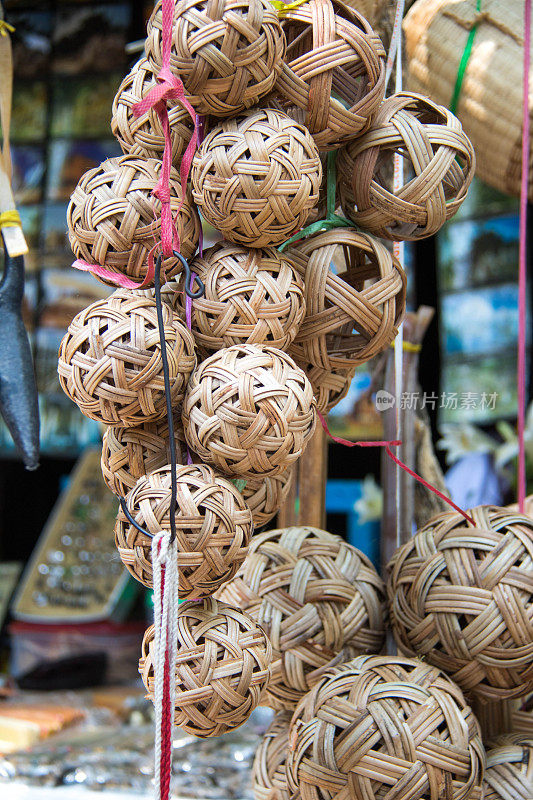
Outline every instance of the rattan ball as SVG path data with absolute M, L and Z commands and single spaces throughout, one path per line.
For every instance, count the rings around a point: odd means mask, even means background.
M 202 280 L 205 286 L 205 296 L 192 302 L 192 331 L 198 346 L 213 351 L 236 344 L 265 344 L 285 350 L 295 338 L 305 312 L 304 289 L 303 283 L 289 259 L 274 249 L 251 249 L 227 242 L 219 242 L 204 253 L 203 257 L 196 256 L 190 267 Z M 185 299 L 183 292 L 176 296 L 183 312 Z
M 247 554 L 249 541 L 253 531 L 251 512 L 237 488 L 207 465 L 177 466 L 176 534 L 179 557 L 179 597 L 184 598 L 199 598 L 211 594 L 234 576 Z M 171 468 L 167 465 L 141 478 L 126 497 L 128 512 L 138 525 L 152 535 L 162 530 L 170 531 Z M 122 561 L 130 573 L 145 586 L 151 587 L 153 580 L 151 557 L 151 538 L 142 533 L 129 522 L 123 511 L 119 509 L 115 529 L 115 542 Z
M 311 527 L 291 527 L 257 534 L 253 537 L 247 559 L 233 580 L 222 589 L 220 598 L 247 611 L 267 632 L 273 647 L 272 679 L 267 694 L 266 703 L 276 709 L 291 709 L 328 668 L 361 654 L 379 652 L 384 644 L 385 632 L 385 587 L 370 561 L 361 553 L 338 536 Z
M 163 418 L 166 413 L 166 407 L 160 336 L 158 327 L 156 302 L 146 294 L 118 289 L 106 299 L 95 302 L 74 317 L 60 345 L 58 364 L 59 381 L 63 390 L 79 407 L 83 414 L 105 424 L 133 427 Z M 188 379 L 196 364 L 193 338 L 190 332 L 168 305 L 163 303 L 163 319 L 173 408 L 181 403 Z
M 237 345 L 222 350 L 206 359 L 191 376 L 183 408 L 183 423 L 187 442 L 203 461 L 214 465 L 223 473 L 233 477 L 256 478 L 280 474 L 297 461 L 304 451 L 314 431 L 316 422 L 316 405 L 311 385 L 305 375 L 288 355 L 274 348 L 251 345 Z
M 284 11 L 282 25 L 287 41 L 287 53 L 275 88 L 289 110 L 293 107 L 303 110 L 303 120 L 320 150 L 338 147 L 345 141 L 361 134 L 367 129 L 385 94 L 385 51 L 381 40 L 361 14 L 333 0 L 313 0 L 302 5 Z
M 475 156 L 473 148 L 458 119 L 447 109 L 420 95 L 404 92 L 392 96 L 383 102 L 368 131 L 341 150 L 338 161 L 340 199 L 345 214 L 363 228 L 381 237 L 392 240 L 416 240 L 434 235 L 458 210 L 466 196 L 475 171 Z M 394 153 L 401 153 L 404 163 L 405 177 L 400 188 L 395 192 L 392 185 Z
M 533 690 L 533 520 L 503 508 L 484 506 L 468 512 L 475 522 L 475 527 L 457 512 L 440 514 L 419 530 L 415 537 L 396 552 L 389 566 L 390 576 L 388 588 L 394 634 L 399 647 L 407 654 L 416 654 L 448 673 L 466 693 L 473 694 L 483 701 L 519 697 Z
M 90 170 L 83 175 L 72 195 L 67 212 L 70 245 L 76 257 L 89 263 L 104 266 L 110 271 L 125 275 L 132 279 L 145 279 L 148 267 L 147 256 L 161 236 L 160 203 L 152 194 L 159 180 L 161 162 L 154 159 L 127 155 L 108 159 L 98 167 Z M 200 228 L 199 217 L 188 196 L 177 216 L 177 227 L 183 256 L 188 260 L 196 250 Z M 181 189 L 179 173 L 172 168 L 170 183 L 171 208 L 175 216 L 180 203 Z M 169 278 L 183 269 L 181 261 L 173 256 L 163 260 L 164 274 Z M 111 285 L 110 281 L 102 281 Z
M 253 778 L 253 790 L 255 800 L 289 800 L 290 796 L 287 784 L 286 771 L 286 760 L 289 743 L 289 725 L 291 718 L 291 712 L 281 711 L 276 713 L 262 739 L 256 752 L 252 770 Z
M 306 314 L 290 351 L 300 362 L 313 364 L 329 373 L 340 371 L 340 375 L 347 379 L 347 372 L 387 349 L 396 336 L 405 312 L 406 294 L 406 276 L 399 262 L 379 240 L 350 228 L 339 228 L 311 236 L 292 250 L 291 255 L 305 282 Z
M 170 463 L 170 444 L 167 418 L 164 418 L 158 422 L 145 423 L 135 428 L 127 428 L 120 426 L 110 426 L 103 432 L 101 466 L 104 480 L 109 489 L 119 497 L 123 497 L 134 487 L 138 480 L 153 471 Z M 187 463 L 187 450 L 181 420 L 176 416 L 173 421 L 174 435 L 178 464 Z
M 147 60 L 143 58 L 136 63 L 123 81 L 113 101 L 111 128 L 125 154 L 138 155 L 161 160 L 164 152 L 165 140 L 160 118 L 153 108 L 138 117 L 133 113 L 133 106 L 142 100 L 158 82 Z M 175 167 L 179 168 L 184 153 L 192 135 L 194 124 L 189 112 L 178 102 L 171 106 L 167 101 L 172 149 L 172 160 Z
M 184 731 L 201 738 L 220 735 L 242 725 L 259 703 L 262 693 L 270 678 L 271 646 L 263 630 L 245 613 L 213 598 L 206 598 L 199 602 L 188 602 L 180 605 L 178 612 L 178 649 L 175 668 L 176 694 L 174 721 Z M 143 640 L 139 671 L 150 697 L 154 696 L 153 649 L 154 631 L 152 626 L 146 632 Z
M 327 673 L 301 701 L 291 721 L 287 765 L 287 777 L 291 794 L 298 791 L 303 800 L 339 800 L 350 797 L 373 800 L 480 800 L 485 757 L 478 723 L 457 686 L 436 669 L 420 661 L 388 656 L 362 656 Z
M 207 0 L 180 0 L 175 4 L 170 69 L 182 80 L 186 90 L 194 96 L 195 108 L 199 113 L 225 117 L 252 106 L 272 89 L 281 68 L 281 60 L 285 51 L 285 40 L 276 11 L 268 0 L 221 0 L 215 4 Z M 162 23 L 161 0 L 159 0 L 149 21 L 145 51 L 152 67 L 157 72 L 162 66 Z
M 305 224 L 311 209 L 317 204 L 322 176 L 322 168 L 318 151 L 308 131 L 285 114 L 271 109 L 249 111 L 232 120 L 227 120 L 210 132 L 195 155 L 192 166 L 193 196 L 205 219 L 223 234 L 226 240 L 252 247 L 266 247 L 282 243 Z
M 312 386 L 317 406 L 317 411 L 325 415 L 347 395 L 355 374 L 355 369 L 344 369 L 326 370 L 307 361 L 303 358 L 301 346 L 295 348 L 289 347 L 288 353 L 299 367 L 304 371 Z
M 254 528 L 258 529 L 264 526 L 274 518 L 287 498 L 295 477 L 295 468 L 290 466 L 287 470 L 277 475 L 246 480 L 241 491 L 243 497 L 251 511 Z
M 498 746 L 487 751 L 486 768 L 484 782 L 485 793 L 484 800 L 531 800 L 533 796 L 533 738 L 519 735 L 510 735 L 498 742 Z

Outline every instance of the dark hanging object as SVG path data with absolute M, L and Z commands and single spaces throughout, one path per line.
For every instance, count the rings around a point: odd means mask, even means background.
M 38 398 L 31 350 L 26 330 L 22 320 L 21 311 L 24 287 L 24 261 L 22 256 L 10 257 L 5 248 L 4 272 L 0 285 L 0 412 L 21 455 L 27 469 L 33 470 L 38 467 L 39 451 L 39 419 Z

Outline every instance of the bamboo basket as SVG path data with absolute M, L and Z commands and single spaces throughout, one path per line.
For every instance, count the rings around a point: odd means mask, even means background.
M 430 96 L 436 102 L 450 106 L 460 64 L 472 26 L 477 23 L 471 54 L 467 63 L 456 113 L 473 144 L 476 153 L 478 177 L 495 188 L 507 194 L 518 196 L 520 191 L 522 122 L 523 0 L 483 0 L 481 13 L 476 13 L 476 0 L 419 0 L 411 8 L 404 21 L 408 67 L 408 89 Z M 533 147 L 529 169 L 529 199 L 533 201 Z M 528 113 L 532 114 L 533 96 L 530 92 Z

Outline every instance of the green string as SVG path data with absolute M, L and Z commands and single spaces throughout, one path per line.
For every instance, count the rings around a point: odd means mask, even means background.
M 456 114 L 467 65 L 471 54 L 478 23 L 475 21 L 469 33 L 463 54 L 459 66 L 455 85 L 452 98 L 450 105 L 450 109 L 453 114 Z M 481 10 L 481 0 L 477 0 L 476 9 L 478 15 Z
M 288 246 L 294 242 L 307 237 L 315 233 L 329 230 L 340 227 L 357 227 L 353 222 L 335 213 L 336 193 L 336 151 L 329 151 L 327 157 L 326 190 L 326 215 L 325 219 L 316 221 L 299 231 L 277 248 L 281 252 Z

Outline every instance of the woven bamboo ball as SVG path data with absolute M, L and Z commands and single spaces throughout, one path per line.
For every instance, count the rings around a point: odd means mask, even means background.
M 286 775 L 286 760 L 289 743 L 289 725 L 291 718 L 291 712 L 281 711 L 276 713 L 270 725 L 264 735 L 257 750 L 252 769 L 253 779 L 253 790 L 255 800 L 289 800 L 289 793 Z
M 264 526 L 274 518 L 287 498 L 295 477 L 295 468 L 290 466 L 287 470 L 277 475 L 262 477 L 255 479 L 247 479 L 244 486 L 241 490 L 242 495 L 252 514 L 253 525 L 256 529 Z
M 306 314 L 291 349 L 300 362 L 309 363 L 331 373 L 339 371 L 344 378 L 348 372 L 387 349 L 396 336 L 405 312 L 406 292 L 406 276 L 400 264 L 381 242 L 375 238 L 349 228 L 340 228 L 313 235 L 291 250 L 291 256 L 305 282 Z
M 132 279 L 145 279 L 148 253 L 161 238 L 160 218 L 161 204 L 152 194 L 159 180 L 161 162 L 154 159 L 127 155 L 108 159 L 98 167 L 90 170 L 83 175 L 72 195 L 67 212 L 70 245 L 76 257 L 92 264 L 99 264 L 114 272 L 126 275 Z M 187 259 L 196 251 L 200 228 L 198 215 L 188 196 L 177 217 L 177 228 L 180 239 L 182 255 Z M 171 208 L 175 216 L 180 203 L 181 189 L 179 173 L 172 168 L 170 183 Z M 167 278 L 182 270 L 182 262 L 173 256 L 163 261 L 164 272 Z
M 484 800 L 531 800 L 533 796 L 533 738 L 517 735 L 505 736 L 506 741 L 487 751 L 486 771 L 484 781 L 485 790 Z
M 291 743 L 287 757 L 287 777 L 291 794 L 299 790 L 302 800 L 340 800 L 348 797 L 368 800 L 480 800 L 485 757 L 478 724 L 458 687 L 436 669 L 420 661 L 388 656 L 362 656 L 327 673 L 300 702 L 291 721 L 290 733 Z
M 184 598 L 197 598 L 209 595 L 234 576 L 247 553 L 249 541 L 253 531 L 251 513 L 240 493 L 232 483 L 218 475 L 208 465 L 177 466 L 176 534 L 179 557 L 179 597 Z M 167 465 L 141 478 L 127 496 L 126 500 L 129 513 L 142 528 L 152 535 L 162 530 L 170 531 L 171 467 Z M 146 586 L 152 587 L 151 539 L 129 523 L 123 511 L 119 509 L 115 529 L 115 541 L 122 561 L 132 575 Z
M 195 96 L 195 108 L 199 113 L 225 117 L 252 106 L 272 89 L 281 68 L 281 60 L 285 51 L 285 42 L 276 11 L 268 0 L 221 0 L 215 4 L 209 0 L 179 0 L 174 7 L 173 32 L 170 69 L 183 81 L 186 91 Z M 149 21 L 145 51 L 152 67 L 157 72 L 162 66 L 162 23 L 161 0 L 159 0 Z
M 345 369 L 326 370 L 303 359 L 302 348 L 290 347 L 288 353 L 299 367 L 304 371 L 312 386 L 318 410 L 321 414 L 325 415 L 347 395 L 355 374 L 355 369 Z
M 110 426 L 103 432 L 101 466 L 104 480 L 109 489 L 120 497 L 124 497 L 140 478 L 170 463 L 170 444 L 167 418 L 164 418 L 158 422 L 149 422 L 134 428 L 127 428 L 120 426 Z M 175 417 L 173 421 L 175 443 L 178 463 L 187 463 L 187 451 L 183 429 L 179 418 Z
M 192 331 L 198 346 L 213 351 L 236 344 L 265 344 L 285 350 L 295 338 L 305 312 L 304 289 L 303 283 L 289 259 L 272 248 L 264 249 L 250 249 L 243 246 L 220 241 L 204 253 L 203 257 L 196 256 L 190 267 L 203 281 L 206 295 L 192 302 Z M 183 292 L 176 296 L 183 312 L 186 305 Z
M 309 381 L 288 355 L 272 347 L 258 347 L 254 345 L 237 345 L 222 350 L 206 359 L 191 376 L 183 408 L 183 424 L 188 445 L 207 463 L 211 463 L 223 473 L 233 477 L 255 478 L 280 474 L 297 461 L 304 451 L 314 431 L 316 422 L 315 402 Z
M 363 228 L 383 238 L 394 240 L 416 240 L 434 235 L 458 210 L 466 196 L 475 171 L 475 156 L 472 144 L 464 132 L 458 119 L 447 109 L 420 95 L 403 92 L 393 95 L 384 101 L 365 135 L 349 143 L 341 150 L 338 161 L 339 184 L 341 204 L 346 215 Z M 394 153 L 402 154 L 405 170 L 403 183 L 396 192 L 392 187 Z
M 133 111 L 133 106 L 143 100 L 157 83 L 156 77 L 147 60 L 143 58 L 138 61 L 124 79 L 113 101 L 111 128 L 125 154 L 138 155 L 150 158 L 161 160 L 165 145 L 165 139 L 160 119 L 153 107 L 137 118 Z M 172 149 L 172 160 L 175 167 L 179 168 L 182 157 L 191 138 L 194 126 L 192 119 L 188 111 L 178 102 L 171 106 L 167 101 Z
M 390 564 L 389 596 L 394 634 L 399 647 L 407 654 L 415 654 L 447 672 L 466 693 L 471 693 L 483 700 L 496 700 L 521 696 L 533 690 L 533 520 L 503 508 L 476 507 L 468 513 L 476 523 L 475 527 L 456 512 L 440 514 L 419 530 L 415 537 L 396 552 Z
M 249 111 L 234 119 L 227 120 L 210 132 L 195 155 L 192 166 L 193 197 L 206 220 L 224 235 L 226 240 L 252 247 L 266 247 L 282 243 L 306 223 L 310 210 L 317 204 L 322 176 L 322 168 L 317 148 L 308 131 L 285 114 L 271 109 Z
M 180 605 L 178 612 L 178 650 L 175 669 L 176 695 L 174 720 L 176 724 L 187 732 L 201 738 L 220 735 L 243 724 L 260 702 L 261 695 L 270 678 L 271 646 L 263 630 L 244 612 L 212 598 L 206 598 L 198 602 L 188 602 Z M 153 652 L 154 631 L 152 626 L 146 632 L 143 640 L 139 671 L 149 695 L 154 696 Z
M 338 147 L 345 141 L 361 134 L 367 129 L 385 94 L 385 50 L 380 39 L 363 16 L 353 9 L 331 0 L 311 0 L 303 5 L 284 11 L 282 25 L 287 41 L 287 52 L 276 86 L 276 91 L 289 109 L 294 106 L 304 112 L 304 123 L 311 133 L 320 150 Z
M 63 390 L 79 407 L 84 415 L 106 424 L 133 427 L 163 418 L 166 414 L 166 407 L 160 339 L 155 301 L 145 294 L 118 289 L 106 299 L 95 302 L 74 317 L 60 345 L 58 365 L 59 381 Z M 193 336 L 168 305 L 163 304 L 163 319 L 173 408 L 181 403 L 188 378 L 196 364 Z
M 267 632 L 273 647 L 272 679 L 267 694 L 267 704 L 274 708 L 292 708 L 328 668 L 362 653 L 379 652 L 383 646 L 385 634 L 385 588 L 371 562 L 361 553 L 338 536 L 311 527 L 291 527 L 257 534 L 253 537 L 248 557 L 234 579 L 223 588 L 220 598 L 247 611 Z

